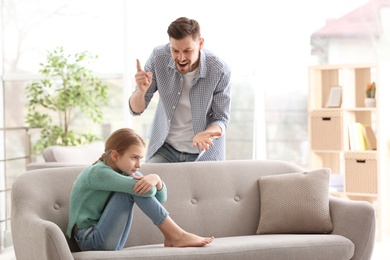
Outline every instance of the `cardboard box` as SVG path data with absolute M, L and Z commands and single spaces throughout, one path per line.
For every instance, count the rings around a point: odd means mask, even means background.
M 330 111 L 316 110 L 311 112 L 311 150 L 337 150 L 339 151 L 343 149 L 343 127 L 342 116 L 341 111 Z
M 378 194 L 378 175 L 376 153 L 359 153 L 349 152 L 345 154 L 345 164 L 346 172 L 345 170 L 346 182 L 346 192 L 356 193 L 373 194 Z

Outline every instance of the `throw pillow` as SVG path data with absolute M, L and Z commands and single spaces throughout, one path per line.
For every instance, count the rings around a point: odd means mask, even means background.
M 257 234 L 286 233 L 330 233 L 333 228 L 329 207 L 329 187 L 330 169 L 321 169 L 310 172 L 282 174 L 278 175 L 264 176 L 259 179 L 260 197 L 260 217 Z

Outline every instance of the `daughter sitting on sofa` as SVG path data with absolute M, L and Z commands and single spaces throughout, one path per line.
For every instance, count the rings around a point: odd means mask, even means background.
M 193 247 L 204 246 L 213 242 L 214 237 L 201 237 L 185 231 L 171 219 L 168 212 L 162 205 L 167 200 L 167 189 L 164 183 L 157 174 L 149 174 L 144 176 L 138 171 L 141 165 L 140 161 L 143 157 L 145 149 L 145 143 L 141 137 L 136 134 L 134 130 L 127 128 L 123 128 L 112 133 L 105 143 L 105 151 L 97 162 L 83 170 L 74 183 L 71 193 L 69 215 L 69 221 L 67 229 L 68 238 L 74 237 L 81 251 L 94 250 L 119 250 L 123 248 L 130 232 L 133 214 L 134 202 L 145 213 L 160 230 L 164 236 L 164 247 Z

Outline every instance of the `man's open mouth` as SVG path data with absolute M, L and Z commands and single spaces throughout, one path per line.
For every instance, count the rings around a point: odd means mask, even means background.
M 190 63 L 187 61 L 183 61 L 185 62 L 177 62 L 177 65 L 180 67 L 184 67 L 188 65 Z

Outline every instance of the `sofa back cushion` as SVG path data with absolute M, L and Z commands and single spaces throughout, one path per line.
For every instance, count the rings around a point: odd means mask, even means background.
M 52 146 L 48 147 L 43 150 L 43 156 L 46 162 L 58 162 L 67 163 L 82 164 L 89 165 L 97 161 L 104 151 L 104 142 L 95 142 L 90 144 L 77 146 Z
M 233 161 L 157 164 L 144 164 L 141 169 L 142 174 L 158 173 L 168 187 L 168 200 L 164 205 L 175 222 L 187 231 L 203 236 L 225 237 L 229 236 L 252 235 L 256 234 L 260 212 L 260 205 L 258 179 L 262 176 L 304 171 L 299 167 L 286 162 L 265 160 L 237 160 Z M 64 234 L 67 226 L 70 194 L 73 183 L 84 167 L 68 167 L 29 171 L 15 181 L 12 192 L 13 198 L 12 222 L 15 226 L 12 231 L 19 234 L 18 227 L 20 222 L 20 233 L 23 237 L 22 223 L 32 215 L 57 224 Z M 136 206 L 133 223 L 126 246 L 163 243 L 163 237 L 158 229 Z M 69 241 L 72 251 L 77 250 L 73 241 Z

